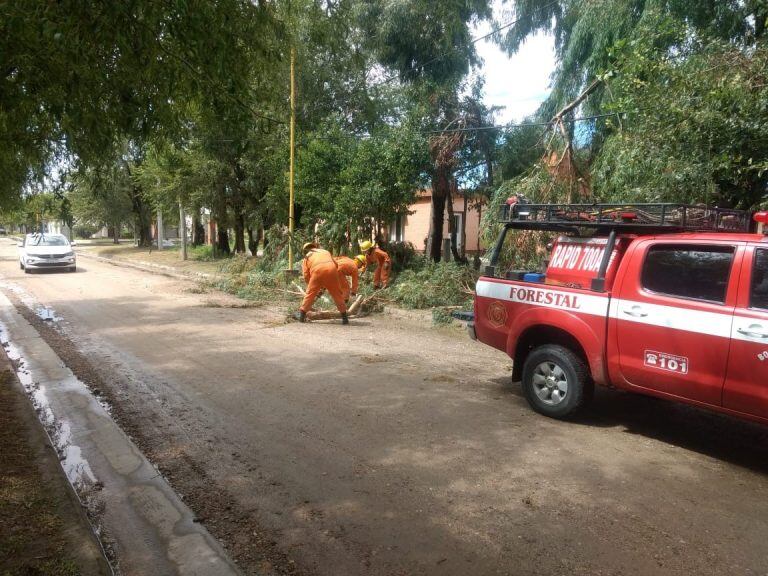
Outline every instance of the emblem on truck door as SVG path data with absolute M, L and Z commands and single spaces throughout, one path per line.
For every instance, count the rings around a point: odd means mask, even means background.
M 650 350 L 646 350 L 644 354 L 645 358 L 644 362 L 645 366 L 682 374 L 688 374 L 689 359 L 685 357 Z
M 498 328 L 505 325 L 508 317 L 505 305 L 499 301 L 494 301 L 488 306 L 487 313 L 487 318 L 491 325 Z

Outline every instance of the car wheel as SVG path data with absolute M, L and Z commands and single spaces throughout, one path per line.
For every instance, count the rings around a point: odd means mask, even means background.
M 24 265 L 20 260 L 19 262 L 19 266 L 21 270 L 24 270 Z
M 31 272 L 31 270 L 27 267 L 22 268 L 24 269 L 25 274 L 30 274 Z
M 585 361 L 569 349 L 558 345 L 544 345 L 533 350 L 528 356 L 523 367 L 522 385 L 526 399 L 535 411 L 553 418 L 564 418 L 575 414 L 587 404 L 593 396 L 594 384 Z
M 76 266 L 72 266 L 68 268 L 68 271 L 72 273 L 76 272 Z

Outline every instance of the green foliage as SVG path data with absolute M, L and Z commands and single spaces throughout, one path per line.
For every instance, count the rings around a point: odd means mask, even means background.
M 607 109 L 628 111 L 621 124 L 614 121 L 594 166 L 594 186 L 599 197 L 617 200 L 702 202 L 715 205 L 754 208 L 766 200 L 768 187 L 768 45 L 761 41 L 747 51 L 728 43 L 712 42 L 696 48 L 686 58 L 671 58 L 658 45 L 659 30 L 674 30 L 682 36 L 686 29 L 667 22 L 649 29 L 638 39 L 624 45 L 617 55 L 617 74 L 609 83 L 616 99 Z
M 68 197 L 71 204 L 73 214 L 79 224 L 86 224 L 97 229 L 103 226 L 113 226 L 119 229 L 122 223 L 126 222 L 131 218 L 132 212 L 131 196 L 133 189 L 129 174 L 124 165 L 120 163 L 105 167 L 90 169 L 84 169 L 73 176 Z
M 399 2 L 390 2 L 382 0 L 361 3 L 360 14 L 363 28 L 369 31 L 368 42 L 374 50 L 379 61 L 398 72 L 402 80 L 409 83 L 420 83 L 434 86 L 456 85 L 466 73 L 470 64 L 476 61 L 476 55 L 469 27 L 470 21 L 491 17 L 490 3 L 486 0 L 444 0 L 437 2 L 426 0 L 410 0 Z
M 504 182 L 494 193 L 488 209 L 484 212 L 481 225 L 483 242 L 487 246 L 491 247 L 495 245 L 502 229 L 500 221 L 501 210 L 508 197 L 519 193 L 535 203 L 562 202 L 567 196 L 568 192 L 563 183 L 556 181 L 540 164 L 537 168 L 515 179 Z M 547 257 L 548 251 L 546 245 L 554 239 L 554 234 L 531 231 L 509 231 L 499 257 L 500 269 L 541 270 L 543 261 Z
M 542 157 L 545 153 L 541 127 L 536 126 L 528 126 L 514 129 L 504 134 L 499 153 L 499 167 L 502 180 L 510 180 L 520 177 L 530 170 Z M 524 121 L 533 120 L 529 118 Z
M 416 192 L 423 183 L 423 173 L 428 161 L 426 140 L 411 125 L 383 126 L 367 138 L 359 139 L 347 133 L 337 119 L 329 119 L 318 133 L 312 134 L 306 147 L 300 151 L 298 160 L 297 201 L 302 211 L 301 225 L 308 227 L 319 224 L 319 234 L 322 240 L 330 245 L 345 249 L 349 233 L 356 235 L 358 226 L 371 222 L 387 223 L 397 215 L 405 212 L 414 199 Z
M 450 325 L 453 321 L 450 311 L 443 308 L 432 308 L 432 321 L 433 325 L 438 326 Z
M 98 164 L 125 138 L 141 140 L 152 137 L 177 135 L 183 127 L 184 104 L 196 98 L 211 105 L 225 97 L 248 92 L 254 55 L 270 51 L 269 41 L 279 29 L 266 2 L 255 4 L 233 0 L 160 3 L 148 0 L 94 4 L 69 0 L 44 4 L 33 0 L 0 3 L 0 68 L 2 72 L 0 95 L 0 201 L 18 195 L 23 187 L 34 175 L 44 173 L 48 164 L 74 156 L 88 165 Z
M 77 223 L 73 229 L 73 233 L 76 238 L 84 239 L 88 239 L 100 229 L 96 226 L 91 224 L 85 223 Z
M 396 303 L 406 308 L 419 309 L 443 306 L 464 305 L 471 301 L 471 295 L 470 291 L 477 279 L 477 273 L 471 268 L 453 263 L 436 263 L 430 262 L 417 269 L 407 269 L 397 276 L 397 280 L 387 291 L 387 297 L 392 299 Z
M 660 49 L 685 49 L 688 39 L 714 38 L 746 45 L 764 34 L 768 7 L 763 0 L 748 0 L 743 2 L 734 0 L 562 0 L 556 2 L 545 0 L 514 0 L 513 12 L 519 21 L 505 33 L 499 43 L 510 52 L 516 52 L 528 37 L 539 32 L 552 33 L 559 64 L 554 75 L 552 93 L 540 112 L 545 117 L 550 118 L 559 107 L 571 101 L 596 77 L 611 69 L 611 50 L 616 43 L 633 37 L 637 28 L 656 21 L 659 15 L 685 22 L 690 31 L 685 39 L 659 37 Z M 592 96 L 591 110 L 596 110 L 606 95 L 601 89 Z M 513 0 L 505 0 L 505 5 L 511 4 Z
M 419 268 L 423 263 L 423 257 L 417 254 L 414 245 L 409 242 L 389 242 L 385 248 L 392 261 L 392 268 L 393 272 L 397 273 L 409 268 Z
M 294 289 L 286 284 L 285 276 L 286 262 L 278 260 L 274 261 L 268 261 L 240 255 L 235 255 L 222 264 L 221 269 L 224 274 L 214 284 L 216 288 L 248 300 L 266 303 L 286 303 L 298 300 L 299 296 L 293 293 Z M 297 283 L 302 282 L 298 278 Z
M 191 260 L 202 261 L 213 261 L 217 259 L 216 255 L 214 254 L 213 247 L 210 245 L 204 244 L 206 245 L 194 246 L 188 246 L 188 256 Z

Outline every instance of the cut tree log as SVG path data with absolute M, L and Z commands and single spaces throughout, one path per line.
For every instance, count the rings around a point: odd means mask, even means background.
M 330 311 L 309 311 L 307 314 L 307 319 L 311 321 L 318 320 L 341 319 L 341 313 L 336 310 Z M 370 298 L 366 299 L 362 295 L 358 295 L 348 309 L 348 317 L 354 317 L 358 314 L 362 307 L 362 305 L 373 297 L 373 294 Z
M 364 298 L 362 294 L 356 296 L 355 300 L 353 302 L 349 307 L 348 311 L 348 315 L 352 316 L 357 315 L 362 305 Z

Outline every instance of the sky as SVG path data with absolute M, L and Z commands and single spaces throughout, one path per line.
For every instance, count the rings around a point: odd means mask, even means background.
M 477 72 L 485 78 L 485 101 L 486 105 L 505 106 L 496 114 L 496 123 L 501 124 L 520 121 L 535 111 L 539 105 L 549 94 L 550 76 L 555 67 L 554 41 L 551 36 L 540 34 L 529 38 L 517 53 L 510 58 L 490 39 L 478 42 L 476 48 L 478 55 L 485 61 L 482 69 Z M 482 36 L 493 30 L 490 22 L 484 22 L 474 27 L 473 38 Z M 511 19 L 508 13 L 502 14 L 497 1 L 493 11 L 497 21 L 505 23 Z

